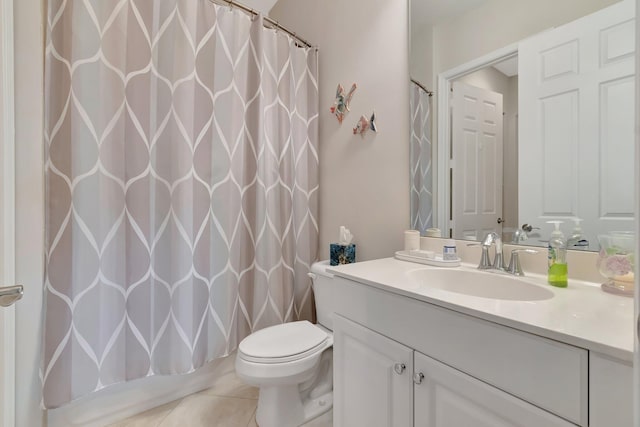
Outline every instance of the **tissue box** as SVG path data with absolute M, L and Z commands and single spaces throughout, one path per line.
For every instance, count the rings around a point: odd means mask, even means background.
M 336 265 L 354 263 L 356 260 L 356 245 L 354 244 L 344 245 L 332 243 L 330 246 L 330 265 L 334 266 Z

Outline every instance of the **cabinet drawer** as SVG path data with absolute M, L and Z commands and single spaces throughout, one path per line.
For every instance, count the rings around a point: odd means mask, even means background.
M 588 351 L 483 320 L 407 297 L 397 295 L 335 276 L 336 284 L 336 309 L 337 313 L 391 338 L 428 356 L 579 425 L 588 426 Z

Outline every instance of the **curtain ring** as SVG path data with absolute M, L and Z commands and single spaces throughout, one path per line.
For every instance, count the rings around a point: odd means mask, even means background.
M 229 6 L 229 10 L 232 11 L 233 11 L 233 1 L 231 0 L 227 0 Z

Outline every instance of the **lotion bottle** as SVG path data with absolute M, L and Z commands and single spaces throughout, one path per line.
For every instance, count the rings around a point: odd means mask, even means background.
M 567 287 L 568 283 L 568 271 L 566 257 L 566 241 L 564 235 L 560 229 L 560 225 L 563 221 L 547 221 L 547 223 L 554 224 L 555 229 L 551 234 L 548 247 L 548 281 L 552 286 L 561 287 Z

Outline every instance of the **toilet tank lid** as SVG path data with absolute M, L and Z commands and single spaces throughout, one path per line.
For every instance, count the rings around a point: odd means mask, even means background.
M 328 260 L 323 260 L 325 261 L 320 261 L 316 262 L 311 265 L 311 272 L 317 274 L 325 276 L 331 278 L 333 278 L 333 274 L 326 271 L 330 266 L 330 261 Z

